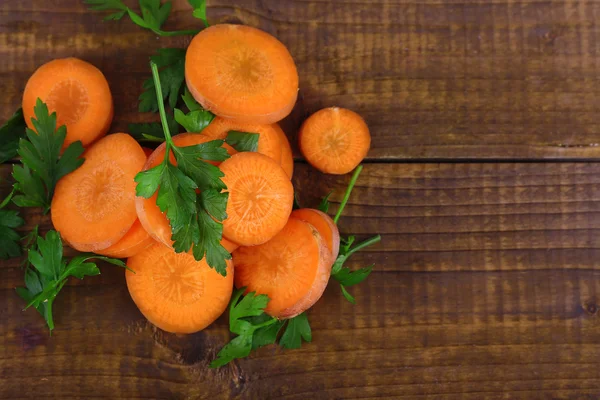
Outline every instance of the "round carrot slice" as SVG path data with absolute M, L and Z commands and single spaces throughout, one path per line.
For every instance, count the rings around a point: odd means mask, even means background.
M 337 226 L 329 215 L 319 210 L 307 208 L 294 210 L 291 215 L 291 217 L 307 222 L 313 226 L 319 233 L 325 242 L 329 250 L 332 254 L 334 260 L 336 259 L 339 253 L 340 239 L 339 231 Z
M 222 179 L 226 186 L 229 197 L 226 210 L 228 218 L 223 222 L 223 236 L 230 240 L 243 246 L 250 246 L 265 243 L 284 227 L 291 213 L 293 204 L 293 187 L 288 177 L 279 164 L 264 155 L 253 152 L 242 152 L 234 155 L 220 165 L 221 170 L 225 175 Z
M 146 157 L 140 145 L 130 135 L 120 133 L 107 136 L 89 148 L 83 155 L 85 160 L 82 166 L 64 177 L 57 183 L 51 205 L 51 214 L 53 225 L 70 245 L 79 251 L 96 251 L 108 248 L 120 240 L 129 230 L 137 218 L 135 206 L 135 186 L 134 177 L 143 167 Z
M 34 107 L 38 97 L 47 104 L 49 111 L 57 113 L 57 126 L 66 125 L 67 131 L 64 148 L 76 141 L 80 140 L 85 147 L 106 134 L 112 121 L 113 115 L 113 101 L 109 86 L 104 76 L 100 70 L 91 64 L 76 58 L 66 58 L 53 60 L 39 67 L 29 79 L 24 90 L 22 106 L 25 120 L 30 129 L 35 129 L 31 120 L 34 115 Z
M 287 116 L 294 107 L 298 93 L 298 73 L 293 59 L 286 47 L 274 37 L 263 31 L 248 26 L 238 25 L 222 24 L 205 29 L 194 37 L 186 53 L 185 72 L 187 85 L 194 98 L 205 108 L 222 117 L 249 123 L 268 124 L 276 122 Z
M 280 163 L 282 155 L 282 145 L 280 140 L 278 131 L 279 127 L 275 124 L 266 125 L 243 123 L 219 117 L 216 117 L 201 133 L 213 138 L 225 140 L 229 131 L 236 131 L 254 133 L 259 134 L 259 136 L 257 152 L 272 158 L 275 162 Z
M 294 165 L 293 155 L 290 143 L 285 133 L 278 124 L 273 124 L 273 126 L 277 132 L 280 139 L 281 149 L 281 160 L 280 164 L 286 173 L 291 179 L 293 175 Z
M 301 152 L 310 164 L 324 173 L 335 174 L 344 174 L 353 170 L 366 156 L 370 147 L 370 134 L 367 125 L 359 115 L 347 109 L 334 107 L 320 110 L 308 118 L 301 127 L 299 135 L 299 143 Z
M 153 324 L 166 331 L 176 333 L 192 333 L 202 330 L 216 320 L 226 309 L 231 296 L 233 285 L 233 269 L 230 261 L 228 261 L 227 273 L 225 277 L 210 268 L 204 260 L 196 261 L 193 256 L 187 253 L 176 253 L 170 248 L 159 243 L 155 244 L 127 260 L 127 266 L 135 272 L 126 271 L 126 280 L 130 295 L 142 314 Z
M 138 218 L 133 225 L 125 235 L 123 238 L 113 245 L 105 249 L 96 251 L 96 253 L 109 257 L 120 258 L 125 258 L 130 257 L 136 254 L 150 246 L 155 242 L 142 226 Z
M 153 239 L 171 247 L 173 243 L 171 239 L 172 234 L 170 224 L 166 214 L 162 212 L 156 203 L 157 197 L 157 192 L 153 196 L 147 199 L 142 197 L 136 197 L 135 202 L 137 214 L 143 227 L 150 235 Z M 173 136 L 174 145 L 185 147 L 208 142 L 215 139 L 203 134 L 185 133 Z M 143 168 L 145 170 L 152 168 L 160 164 L 164 160 L 166 144 L 162 143 L 149 157 Z M 239 246 L 225 239 L 221 243 L 230 253 Z M 228 153 L 231 155 L 236 153 L 235 149 L 224 142 L 223 147 L 227 149 Z M 177 164 L 174 156 L 171 152 L 170 159 L 171 163 Z M 219 162 L 207 161 L 217 166 Z
M 235 267 L 235 283 L 238 288 L 247 287 L 247 291 L 268 295 L 270 300 L 265 310 L 269 315 L 279 318 L 291 318 L 301 313 L 312 306 L 322 296 L 330 276 L 332 261 L 332 256 L 317 230 L 308 223 L 291 217 L 284 228 L 269 241 L 261 245 L 249 247 L 241 247 L 233 253 L 233 260 Z

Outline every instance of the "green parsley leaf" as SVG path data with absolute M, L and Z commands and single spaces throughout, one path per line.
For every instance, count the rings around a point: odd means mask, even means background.
M 290 319 L 282 336 L 280 342 L 281 346 L 288 349 L 293 349 L 300 348 L 302 343 L 302 338 L 307 342 L 312 342 L 312 335 L 309 323 L 305 313 L 303 313 L 291 319 Z
M 252 339 L 252 350 L 255 350 L 266 345 L 275 344 L 276 342 L 282 327 L 285 325 L 286 321 L 278 320 L 271 324 L 255 330 Z M 264 318 L 261 320 L 255 321 L 252 323 L 256 324 L 264 322 L 272 318 L 266 314 L 262 314 Z
M 149 123 L 137 123 L 128 125 L 128 131 L 138 142 L 152 142 L 161 143 L 165 141 L 164 132 L 160 122 L 153 122 Z M 178 133 L 179 127 L 173 116 L 168 113 L 166 117 L 170 132 Z
M 260 135 L 256 133 L 252 133 L 235 131 L 229 131 L 225 140 L 225 142 L 231 146 L 239 152 L 256 152 L 258 148 L 258 143 Z
M 24 241 L 23 248 L 26 254 L 31 250 L 37 250 L 37 240 L 39 236 L 39 225 L 35 225 L 35 227 L 26 235 L 21 239 Z M 25 257 L 22 263 L 21 262 L 21 267 L 23 267 L 27 270 L 30 266 L 30 263 L 28 257 Z
M 211 123 L 215 116 L 210 112 L 203 109 L 191 111 L 187 114 L 183 113 L 179 108 L 174 110 L 175 119 L 187 132 L 194 133 L 200 133 L 207 126 Z
M 330 205 L 329 198 L 331 196 L 332 192 L 330 192 L 323 198 L 317 209 L 325 213 L 327 213 Z
M 158 50 L 158 54 L 152 56 L 151 60 L 160 70 L 159 74 L 161 91 L 162 95 L 160 101 L 168 100 L 169 106 L 174 109 L 178 100 L 185 78 L 185 49 L 171 48 L 163 48 Z M 144 92 L 140 95 L 139 112 L 157 112 L 159 109 L 159 99 L 157 99 L 155 85 L 152 76 L 143 83 Z
M 26 124 L 23 115 L 22 108 L 16 111 L 6 123 L 0 127 L 0 163 L 3 163 L 14 158 L 17 154 L 19 139 L 25 137 L 25 132 Z
M 63 257 L 63 243 L 57 231 L 51 230 L 44 237 L 38 236 L 37 241 L 37 248 L 29 251 L 28 258 L 33 268 L 27 268 L 25 274 L 25 287 L 17 288 L 17 292 L 27 303 L 26 308 L 33 306 L 43 315 L 51 332 L 54 328 L 52 309 L 53 301 L 71 276 L 82 279 L 86 276 L 97 276 L 100 272 L 95 262 L 88 262 L 93 259 L 102 260 L 121 267 L 126 268 L 125 264 L 120 260 L 89 253 L 78 255 L 69 261 Z
M 193 15 L 194 17 L 202 20 L 205 26 L 205 27 L 209 27 L 209 25 L 207 21 L 206 10 L 206 0 L 188 0 L 188 1 L 193 8 Z
M 80 157 L 84 150 L 80 141 L 74 142 L 67 147 L 61 157 L 61 152 L 66 135 L 66 126 L 56 127 L 56 113 L 49 114 L 46 104 L 38 98 L 34 110 L 35 116 L 32 120 L 35 130 L 26 129 L 27 140 L 20 138 L 18 153 L 22 159 L 22 166 L 13 165 L 13 177 L 16 181 L 14 186 L 21 195 L 15 196 L 14 203 L 20 206 L 26 206 L 43 207 L 46 213 L 49 209 L 55 186 L 59 179 L 78 168 L 85 160 Z
M 192 111 L 203 110 L 202 106 L 199 104 L 191 94 L 187 86 L 184 86 L 184 93 L 182 96 L 182 98 L 186 106 L 190 112 Z
M 0 258 L 5 259 L 16 257 L 21 255 L 21 248 L 19 243 L 21 236 L 14 230 L 24 225 L 24 220 L 19 216 L 19 212 L 14 210 L 6 210 L 2 209 L 10 202 L 14 192 L 14 189 L 0 204 Z

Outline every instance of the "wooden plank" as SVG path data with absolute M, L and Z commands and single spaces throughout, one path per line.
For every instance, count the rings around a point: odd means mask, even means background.
M 297 62 L 301 78 L 301 94 L 297 109 L 284 124 L 289 134 L 295 134 L 304 117 L 320 108 L 335 105 L 351 108 L 364 115 L 373 132 L 373 143 L 369 158 L 374 160 L 421 159 L 490 159 L 600 158 L 600 81 L 598 77 L 600 30 L 597 23 L 600 7 L 597 1 L 557 0 L 553 1 L 511 0 L 449 1 L 379 0 L 328 1 L 308 0 L 208 0 L 210 21 L 249 24 L 273 33 L 289 47 Z M 74 55 L 93 62 L 105 72 L 113 89 L 117 113 L 113 131 L 124 131 L 129 123 L 151 118 L 135 112 L 142 81 L 148 77 L 147 59 L 156 47 L 185 46 L 190 38 L 158 38 L 127 21 L 102 23 L 100 15 L 87 11 L 80 0 L 56 0 L 50 3 L 31 0 L 4 0 L 0 6 L 0 82 L 0 120 L 8 117 L 20 103 L 21 92 L 28 77 L 40 64 L 54 58 Z M 168 29 L 191 29 L 201 24 L 191 16 L 186 0 L 176 0 Z
M 600 164 L 367 164 L 340 223 L 342 232 L 363 236 L 382 233 L 382 243 L 354 257 L 348 264 L 355 268 L 374 262 L 377 266 L 368 281 L 350 289 L 359 302 L 353 306 L 345 301 L 334 284 L 309 314 L 315 341 L 295 351 L 283 351 L 271 346 L 218 371 L 206 367 L 228 338 L 226 317 L 201 333 L 185 336 L 165 334 L 145 321 L 128 296 L 122 270 L 105 265 L 100 276 L 70 283 L 55 303 L 57 330 L 49 337 L 41 319 L 32 309 L 25 312 L 13 288 L 23 282 L 18 260 L 0 263 L 0 398 L 44 396 L 66 398 L 284 398 L 519 399 L 597 399 L 600 392 L 600 339 L 599 320 L 600 282 L 598 229 L 600 198 L 598 188 Z M 324 176 L 304 164 L 297 164 L 294 181 L 304 205 L 316 205 L 319 196 L 334 188 L 332 212 L 340 200 L 348 177 Z M 49 227 L 47 217 L 28 212 L 28 225 L 35 221 Z M 0 176 L 7 176 L 8 166 L 2 166 Z

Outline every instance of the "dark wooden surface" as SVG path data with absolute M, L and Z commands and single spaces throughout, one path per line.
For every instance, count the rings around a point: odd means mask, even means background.
M 363 114 L 372 129 L 373 144 L 369 159 L 340 224 L 341 232 L 361 237 L 381 233 L 383 242 L 352 258 L 349 265 L 356 268 L 376 262 L 375 270 L 367 282 L 351 289 L 358 304 L 348 304 L 333 284 L 309 314 L 314 342 L 292 352 L 270 346 L 217 371 L 206 367 L 229 337 L 225 316 L 199 334 L 180 336 L 165 333 L 148 324 L 129 298 L 121 270 L 105 265 L 99 277 L 69 282 L 55 303 L 57 328 L 50 338 L 42 319 L 32 309 L 25 312 L 13 289 L 23 281 L 20 259 L 0 262 L 0 398 L 305 399 L 377 398 L 426 399 L 590 399 L 600 399 L 600 165 L 600 99 L 599 1 L 435 0 L 208 0 L 210 22 L 235 22 L 256 26 L 275 34 L 290 48 L 301 73 L 301 97 L 297 108 L 284 124 L 290 138 L 307 114 L 330 104 L 349 107 Z M 127 22 L 103 22 L 76 0 L 2 0 L 0 8 L 0 122 L 18 107 L 24 83 L 35 68 L 49 59 L 74 55 L 93 62 L 106 73 L 115 97 L 115 131 L 151 117 L 135 112 L 141 83 L 149 74 L 146 60 L 156 47 L 185 46 L 190 38 L 157 38 Z M 312 207 L 333 188 L 334 211 L 349 177 L 324 176 L 298 160 L 294 180 L 301 202 Z M 197 26 L 184 1 L 177 0 L 167 28 L 189 29 Z M 50 220 L 31 209 L 24 230 L 37 224 L 50 229 Z M 0 196 L 9 192 L 10 164 L 0 166 Z

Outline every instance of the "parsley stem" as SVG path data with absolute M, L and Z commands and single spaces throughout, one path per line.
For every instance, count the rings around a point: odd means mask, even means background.
M 256 325 L 253 326 L 254 330 L 256 330 L 263 327 L 271 325 L 276 322 L 278 321 L 277 318 L 272 317 L 271 319 L 260 324 Z
M 162 93 L 162 89 L 157 65 L 151 60 L 150 64 L 152 72 L 156 93 L 157 100 L 162 127 L 166 138 L 165 160 L 169 160 L 170 148 L 174 146 L 168 124 Z
M 381 241 L 381 237 L 378 233 L 378 235 L 372 237 L 360 243 L 354 247 L 349 250 L 346 256 L 346 259 L 350 257 L 352 254 L 365 248 Z
M 160 36 L 167 37 L 177 36 L 194 35 L 198 34 L 201 31 L 195 30 L 187 30 L 171 31 L 153 30 L 153 32 Z
M 353 174 L 348 187 L 341 203 L 333 220 L 336 225 L 344 209 L 353 189 L 358 178 L 364 166 L 360 165 L 355 169 Z

